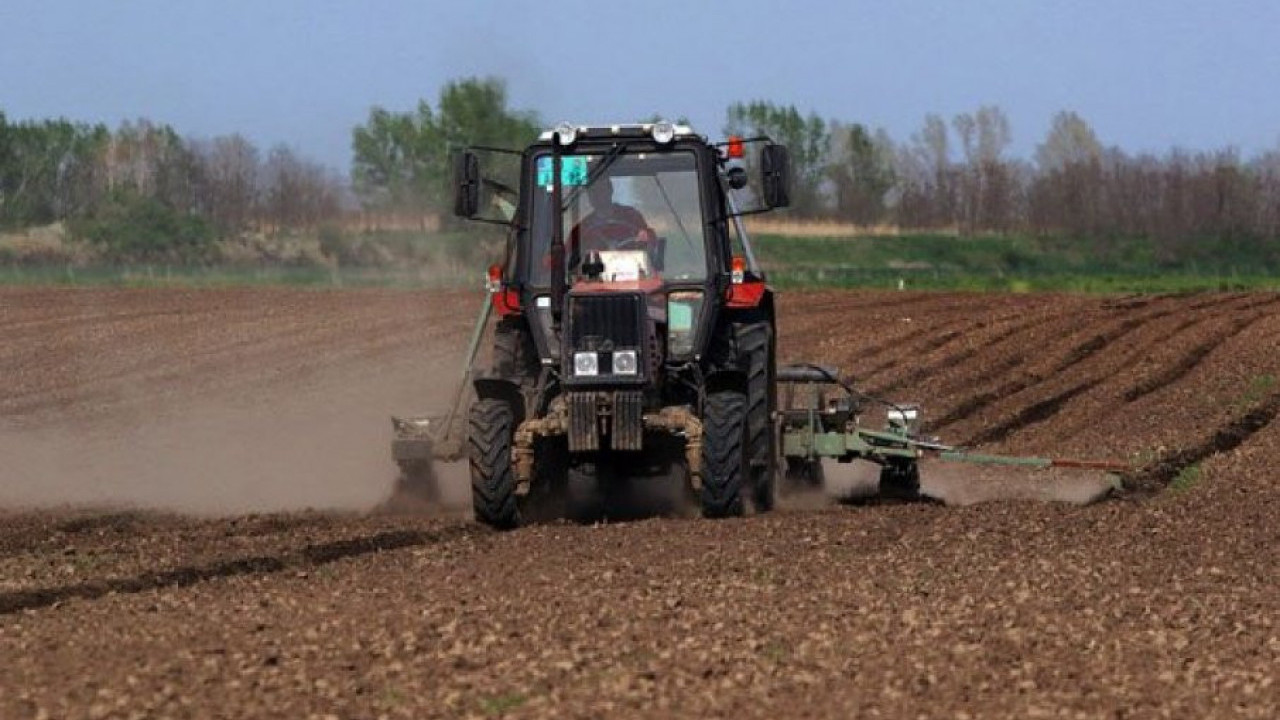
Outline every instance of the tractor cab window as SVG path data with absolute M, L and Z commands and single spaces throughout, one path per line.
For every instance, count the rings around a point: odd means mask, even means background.
M 626 280 L 654 277 L 672 281 L 700 281 L 708 275 L 699 177 L 693 152 L 638 153 L 625 151 L 611 155 L 580 153 L 561 157 L 561 184 L 567 277 L 582 277 L 587 258 L 598 253 L 605 279 Z M 549 253 L 552 230 L 552 159 L 549 153 L 535 156 L 530 279 L 534 286 L 550 285 Z

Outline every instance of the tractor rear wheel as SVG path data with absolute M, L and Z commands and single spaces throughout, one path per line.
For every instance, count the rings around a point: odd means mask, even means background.
M 493 399 L 484 399 L 473 404 L 469 417 L 469 460 L 474 513 L 477 520 L 498 529 L 512 529 L 520 524 L 520 515 L 516 492 L 517 485 L 513 468 L 511 448 L 514 420 L 513 410 L 508 403 Z
M 747 464 L 744 446 L 747 410 L 746 395 L 736 391 L 719 391 L 708 394 L 704 403 L 703 424 L 703 455 L 701 503 L 703 517 L 720 518 L 743 515 L 742 487 Z
M 739 366 L 747 373 L 746 448 L 749 482 L 754 506 L 757 512 L 766 512 L 774 508 L 776 496 L 775 435 L 771 418 L 774 403 L 771 352 L 773 330 L 768 322 L 735 324 L 734 330 Z

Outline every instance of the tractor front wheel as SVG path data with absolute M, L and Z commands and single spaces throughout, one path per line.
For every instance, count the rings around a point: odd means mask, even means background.
M 745 393 L 733 391 L 719 391 L 707 395 L 704 405 L 703 424 L 703 457 L 701 499 L 702 515 L 708 518 L 721 518 L 743 515 L 742 487 L 747 464 L 744 443 L 746 427 L 747 403 Z
M 477 520 L 497 529 L 512 529 L 520 524 L 520 516 L 516 491 L 517 485 L 513 467 L 511 449 L 514 421 L 514 412 L 508 403 L 493 399 L 484 399 L 472 405 L 469 417 L 469 460 L 474 513 Z

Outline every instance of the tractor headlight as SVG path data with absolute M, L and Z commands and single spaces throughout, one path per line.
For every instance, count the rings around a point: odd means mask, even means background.
M 574 376 L 597 376 L 599 372 L 598 354 L 593 351 L 586 351 L 584 352 L 575 352 L 573 356 L 574 372 Z
M 660 121 L 652 125 L 651 132 L 652 139 L 657 143 L 663 145 L 670 143 L 674 140 L 676 133 L 676 128 L 671 122 L 665 121 Z
M 622 350 L 613 352 L 612 360 L 614 373 L 620 375 L 636 375 L 638 371 L 638 358 L 637 351 L 633 350 Z

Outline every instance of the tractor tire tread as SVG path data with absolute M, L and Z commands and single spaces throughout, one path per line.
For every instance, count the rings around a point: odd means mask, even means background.
M 743 515 L 742 488 L 746 463 L 744 448 L 746 408 L 746 398 L 741 392 L 721 391 L 707 395 L 703 416 L 703 457 L 701 503 L 703 516 L 710 518 L 734 517 Z
M 477 402 L 472 406 L 469 416 L 468 448 L 474 512 L 477 520 L 498 529 L 510 529 L 519 526 L 520 517 L 511 451 L 514 417 L 511 407 L 501 400 L 485 399 Z
M 774 466 L 774 442 L 772 436 L 770 358 L 773 330 L 768 322 L 736 324 L 734 333 L 739 363 L 747 377 L 746 444 L 752 499 L 756 510 L 762 512 L 773 510 L 775 503 L 776 470 Z

